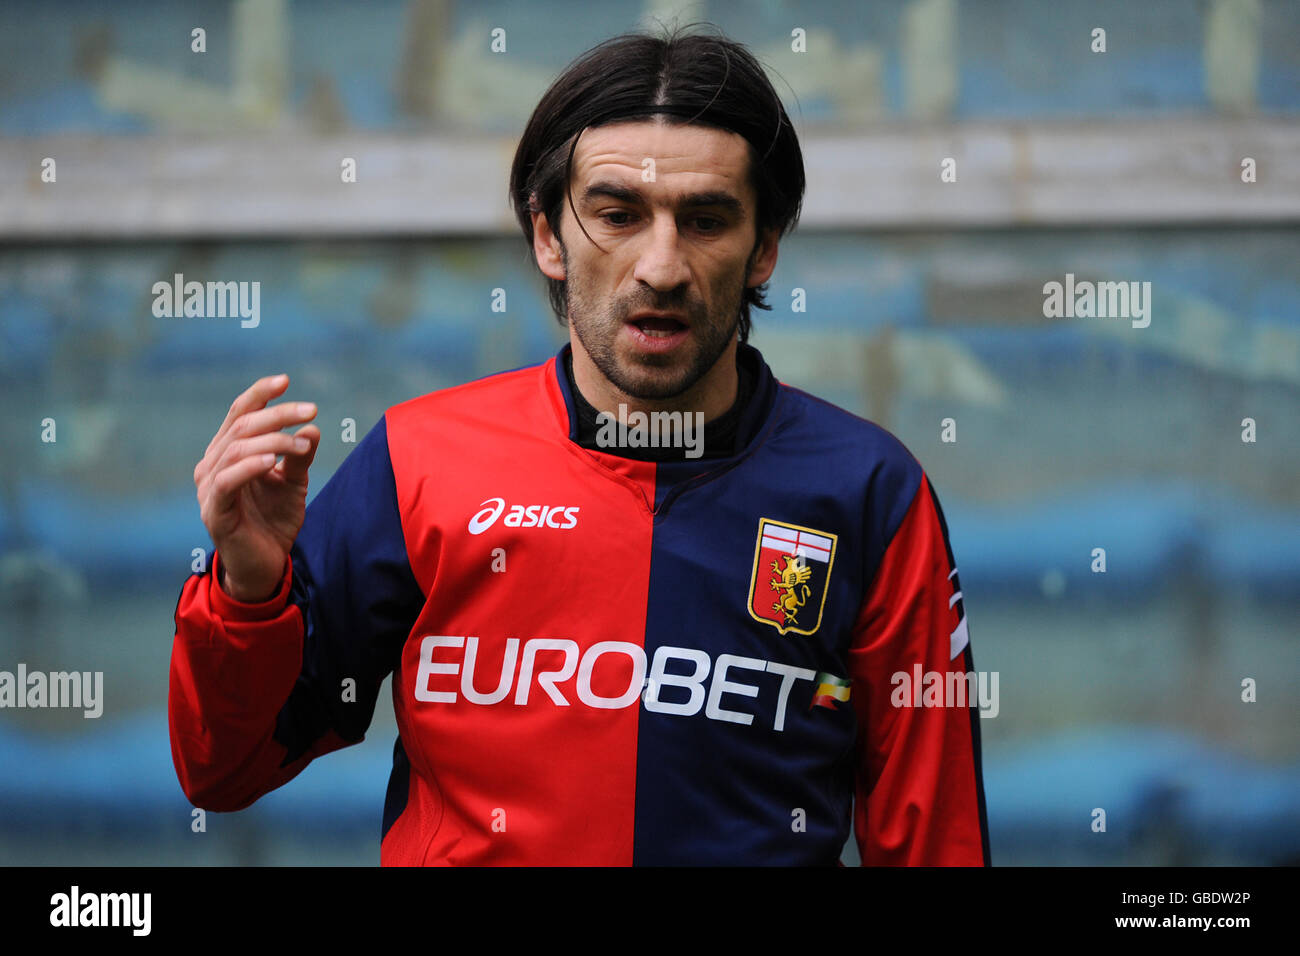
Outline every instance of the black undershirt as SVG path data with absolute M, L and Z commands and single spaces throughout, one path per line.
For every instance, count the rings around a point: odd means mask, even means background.
M 571 352 L 565 351 L 564 369 L 574 401 L 578 428 L 576 441 L 581 447 L 610 453 L 634 460 L 658 462 L 688 460 L 686 454 L 688 449 L 680 447 L 629 447 L 611 448 L 599 446 L 597 436 L 600 425 L 597 420 L 598 411 L 581 394 L 574 378 Z M 700 458 L 707 459 L 729 457 L 736 453 L 737 431 L 741 415 L 753 396 L 757 375 L 756 370 L 749 368 L 745 351 L 740 350 L 737 361 L 738 383 L 736 400 L 728 411 L 705 424 Z

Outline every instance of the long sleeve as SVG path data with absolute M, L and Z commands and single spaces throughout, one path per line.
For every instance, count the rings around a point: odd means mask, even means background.
M 937 687 L 958 689 L 948 673 L 974 673 L 961 592 L 942 510 L 924 473 L 913 499 L 885 550 L 858 619 L 849 655 L 858 725 L 854 829 L 863 865 L 990 865 L 980 754 L 979 701 L 973 694 L 942 696 Z
M 407 557 L 384 421 L 382 417 L 306 508 L 303 525 L 289 555 L 279 593 L 261 605 L 236 602 L 217 583 L 219 553 L 206 573 L 192 575 L 184 584 L 176 608 L 169 691 L 169 722 L 173 759 L 182 789 L 194 805 L 217 811 L 241 809 L 296 776 L 313 758 L 362 740 L 372 718 L 380 686 L 399 660 L 400 650 L 424 601 Z

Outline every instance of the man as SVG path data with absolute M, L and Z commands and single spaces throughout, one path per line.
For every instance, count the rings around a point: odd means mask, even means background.
M 617 37 L 582 56 L 548 89 L 523 134 L 511 174 L 511 199 L 572 341 L 551 361 L 434 393 L 391 407 L 304 512 L 308 470 L 320 438 L 311 404 L 267 404 L 287 390 L 287 375 L 260 380 L 237 399 L 194 473 L 203 517 L 216 547 L 212 572 L 189 578 L 178 601 L 170 696 L 173 755 L 184 791 L 197 806 L 234 811 L 290 779 L 315 757 L 363 738 L 383 679 L 391 672 L 398 732 L 383 821 L 383 864 L 834 864 L 852 826 L 865 864 L 987 864 L 988 854 L 975 702 L 958 707 L 893 706 L 892 674 L 973 671 L 956 573 L 939 504 L 919 464 L 888 432 L 776 381 L 748 338 L 750 314 L 776 264 L 778 237 L 796 221 L 804 183 L 797 138 L 765 75 L 745 49 L 718 36 Z

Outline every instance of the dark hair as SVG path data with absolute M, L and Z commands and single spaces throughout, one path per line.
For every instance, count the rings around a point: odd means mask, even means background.
M 526 125 L 512 163 L 509 187 L 510 201 L 531 250 L 533 239 L 532 212 L 544 212 L 558 239 L 562 201 L 566 200 L 578 225 L 590 239 L 574 210 L 569 180 L 579 134 L 585 129 L 631 118 L 663 115 L 669 122 L 704 125 L 737 133 L 748 142 L 749 178 L 758 202 L 756 244 L 767 230 L 776 229 L 780 238 L 795 226 L 799 216 L 805 184 L 802 155 L 797 137 L 781 102 L 757 60 L 744 46 L 721 35 L 687 33 L 693 23 L 658 36 L 638 33 L 623 34 L 598 44 L 575 60 L 546 90 Z M 764 299 L 766 284 L 744 290 L 739 327 L 740 341 L 747 341 L 751 326 L 750 306 L 770 310 Z M 562 324 L 567 324 L 566 281 L 546 277 L 551 307 Z

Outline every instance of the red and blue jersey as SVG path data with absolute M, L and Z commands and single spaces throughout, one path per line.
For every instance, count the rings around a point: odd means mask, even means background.
M 865 864 L 988 864 L 988 841 L 981 772 L 978 702 L 922 707 L 899 699 L 897 674 L 974 672 L 960 589 L 940 503 L 918 461 L 887 431 L 776 380 L 756 352 L 757 380 L 729 457 L 651 463 L 581 446 L 562 354 L 546 362 L 422 396 L 390 408 L 310 502 L 277 596 L 259 605 L 236 602 L 217 585 L 218 552 L 211 570 L 186 580 L 176 610 L 169 704 L 173 757 L 183 790 L 196 807 L 236 811 L 288 781 L 318 756 L 363 739 L 388 674 L 399 731 L 383 814 L 381 862 L 390 864 L 834 864 L 852 832 Z

